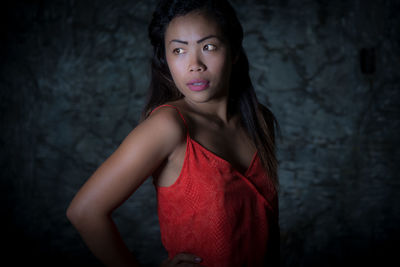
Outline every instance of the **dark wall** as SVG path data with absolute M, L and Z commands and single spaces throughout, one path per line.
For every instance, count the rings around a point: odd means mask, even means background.
M 357 265 L 377 263 L 382 264 L 397 253 L 394 246 L 400 241 L 400 181 L 399 177 L 400 93 L 400 33 L 399 0 L 363 1 L 250 0 L 244 1 L 234 0 L 234 5 L 245 30 L 245 47 L 251 66 L 251 75 L 260 101 L 270 106 L 280 122 L 283 138 L 277 145 L 280 164 L 280 211 L 282 266 L 339 266 L 349 262 Z M 18 253 L 12 260 L 58 266 L 99 265 L 65 217 L 66 208 L 76 192 L 95 170 L 118 146 L 127 134 L 137 125 L 149 80 L 149 60 L 151 49 L 146 30 L 156 1 L 108 1 L 27 0 L 4 2 L 1 12 L 0 87 L 1 136 L 1 198 L 4 208 L 2 213 L 5 235 L 3 239 L 8 248 L 4 254 Z M 116 211 L 113 216 L 128 246 L 145 266 L 156 266 L 167 256 L 160 240 L 154 188 L 149 178 L 131 198 Z M 360 60 L 363 51 L 372 51 L 364 57 L 365 67 L 361 69 Z

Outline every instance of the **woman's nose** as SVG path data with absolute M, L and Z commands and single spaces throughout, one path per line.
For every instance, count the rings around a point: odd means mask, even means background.
M 195 71 L 201 72 L 206 70 L 206 66 L 205 65 L 197 56 L 193 56 L 190 62 L 189 67 L 189 71 L 192 72 L 197 72 Z

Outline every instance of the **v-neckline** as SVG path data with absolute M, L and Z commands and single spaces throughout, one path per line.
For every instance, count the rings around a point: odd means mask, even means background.
M 245 171 L 244 173 L 243 173 L 236 168 L 232 163 L 218 155 L 214 152 L 209 149 L 194 139 L 189 136 L 191 135 L 188 135 L 188 139 L 198 145 L 199 147 L 215 157 L 216 158 L 224 162 L 231 167 L 234 171 L 247 178 L 248 173 L 249 173 L 253 166 L 257 156 L 258 152 L 257 149 L 255 152 L 252 157 L 252 159 L 249 165 Z

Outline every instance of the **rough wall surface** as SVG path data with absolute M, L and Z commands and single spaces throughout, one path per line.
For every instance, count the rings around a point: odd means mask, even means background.
M 250 61 L 252 78 L 260 101 L 269 105 L 277 117 L 282 129 L 282 140 L 278 143 L 280 167 L 280 211 L 282 266 L 337 266 L 351 262 L 359 264 L 380 263 L 395 255 L 394 245 L 400 241 L 400 181 L 399 177 L 400 95 L 400 19 L 396 12 L 400 7 L 397 0 L 373 1 L 246 0 L 234 0 L 234 4 L 245 31 L 244 46 Z M 34 1 L 9 1 L 2 10 L 0 87 L 1 133 L 1 185 L 4 220 L 9 251 L 20 253 L 16 260 L 26 260 L 44 265 L 86 266 L 99 265 L 66 219 L 65 210 L 77 190 L 95 170 L 116 148 L 138 122 L 149 80 L 149 59 L 151 51 L 146 30 L 156 1 L 95 1 L 40 0 Z M 156 266 L 167 256 L 160 241 L 154 189 L 149 178 L 131 198 L 112 214 L 127 244 L 144 266 Z M 360 50 L 374 47 L 376 59 L 375 73 L 363 74 L 360 65 Z

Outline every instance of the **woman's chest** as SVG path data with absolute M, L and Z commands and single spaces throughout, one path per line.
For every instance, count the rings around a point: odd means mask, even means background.
M 223 159 L 231 164 L 234 168 L 243 173 L 247 170 L 256 152 L 256 148 L 250 138 L 246 135 L 244 131 L 240 129 L 214 129 L 210 127 L 206 130 L 201 130 L 197 129 L 192 131 L 191 137 L 194 142 L 216 156 Z M 202 124 L 197 128 L 205 129 L 207 128 L 207 124 Z

